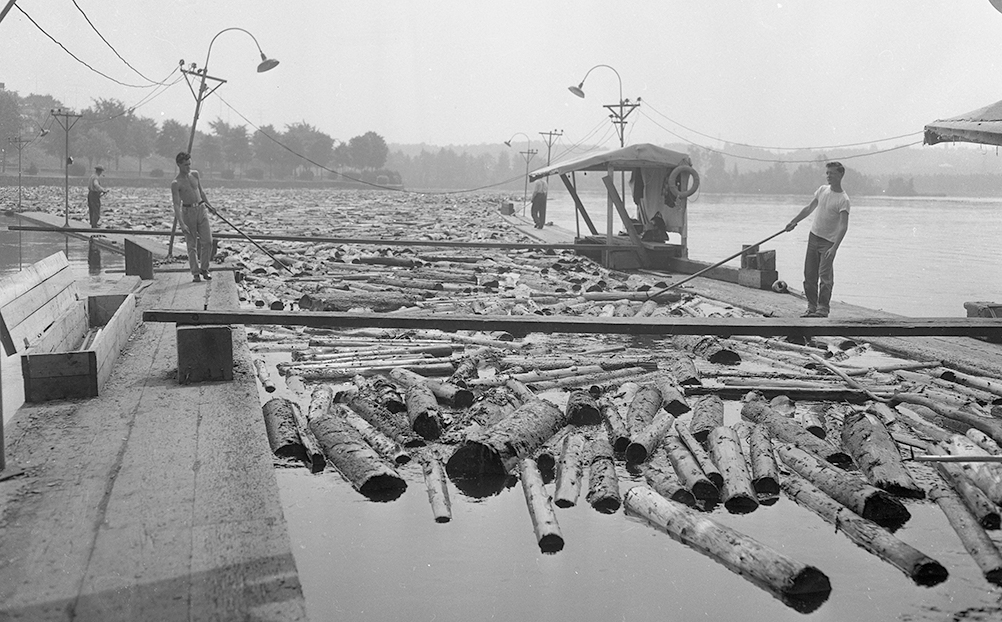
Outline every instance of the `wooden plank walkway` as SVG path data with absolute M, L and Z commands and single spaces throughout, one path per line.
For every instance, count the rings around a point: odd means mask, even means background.
M 635 335 L 706 335 L 727 336 L 736 335 L 806 337 L 829 335 L 879 336 L 1002 336 L 1002 318 L 877 318 L 873 319 L 745 317 L 734 318 L 692 317 L 628 317 L 608 318 L 577 316 L 495 316 L 452 314 L 406 314 L 244 310 L 239 311 L 159 308 L 144 311 L 143 321 L 189 324 L 287 325 L 320 328 L 390 328 L 489 331 L 506 331 L 513 334 L 546 333 L 628 334 Z
M 0 619 L 100 621 L 306 620 L 305 604 L 281 506 L 252 365 L 243 329 L 234 329 L 235 381 L 177 385 L 177 358 L 174 327 L 164 324 L 143 324 L 137 329 L 99 398 L 25 406 L 15 414 L 7 431 L 9 473 L 25 473 L 0 482 Z M 231 272 L 218 272 L 211 283 L 192 283 L 187 274 L 159 274 L 140 294 L 140 308 L 172 306 L 235 310 L 238 300 Z

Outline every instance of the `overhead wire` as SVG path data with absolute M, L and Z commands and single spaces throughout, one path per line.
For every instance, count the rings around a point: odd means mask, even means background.
M 164 85 L 164 81 L 156 81 L 149 78 L 137 69 L 123 57 L 95 26 L 89 17 L 76 0 L 72 0 L 74 5 L 91 28 L 98 36 L 112 51 L 124 64 L 141 77 L 151 83 L 160 85 Z
M 119 85 L 130 88 L 154 88 L 157 84 L 136 85 L 123 82 L 97 69 L 71 52 L 66 46 L 56 39 L 46 31 L 22 8 L 16 4 L 13 6 L 19 10 L 39 31 L 56 44 L 75 60 L 89 69 L 93 72 Z

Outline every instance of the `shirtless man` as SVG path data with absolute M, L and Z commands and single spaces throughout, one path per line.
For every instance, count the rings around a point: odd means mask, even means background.
M 212 249 L 212 234 L 207 209 L 211 209 L 201 185 L 198 172 L 191 169 L 191 156 L 185 152 L 179 152 L 175 158 L 179 171 L 171 186 L 173 204 L 176 218 L 185 237 L 190 268 L 195 283 L 203 279 L 212 280 L 208 270 Z

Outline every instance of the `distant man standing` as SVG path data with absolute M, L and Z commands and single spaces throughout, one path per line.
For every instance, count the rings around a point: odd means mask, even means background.
M 212 249 L 212 237 L 207 208 L 211 209 L 201 185 L 198 172 L 191 169 L 191 156 L 185 152 L 179 152 L 175 158 L 179 171 L 171 186 L 173 204 L 176 218 L 185 236 L 190 269 L 193 276 L 193 282 L 198 282 L 202 279 L 212 280 L 208 270 Z
M 534 184 L 531 202 L 531 215 L 534 222 L 535 228 L 542 229 L 545 223 L 548 186 L 544 178 L 540 178 Z
M 833 263 L 838 249 L 848 229 L 850 201 L 841 184 L 845 171 L 844 166 L 838 162 L 828 162 L 826 166 L 827 185 L 823 185 L 815 192 L 813 200 L 798 213 L 786 227 L 786 231 L 792 231 L 796 225 L 813 211 L 817 210 L 810 232 L 805 260 L 804 277 L 804 290 L 808 303 L 807 312 L 801 317 L 828 317 L 830 310 L 830 303 L 834 282 Z
M 99 221 L 101 213 L 101 197 L 108 192 L 102 187 L 99 180 L 104 171 L 104 167 L 100 165 L 95 167 L 95 173 L 90 177 L 88 185 L 88 194 L 87 198 L 90 224 L 91 228 L 98 228 Z

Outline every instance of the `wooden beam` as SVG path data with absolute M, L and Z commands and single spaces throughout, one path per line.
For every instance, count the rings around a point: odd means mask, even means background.
M 607 175 L 603 179 L 610 197 L 617 210 L 628 235 L 633 243 L 640 258 L 642 266 L 648 268 L 652 266 L 649 255 L 646 248 L 642 242 L 641 236 L 636 233 L 632 220 L 627 212 L 624 204 L 616 189 L 612 175 Z
M 570 250 L 623 249 L 622 245 L 525 242 L 521 243 L 511 242 L 473 242 L 449 240 L 400 240 L 364 238 L 352 238 L 286 235 L 273 235 L 258 233 L 247 233 L 252 238 L 259 241 L 277 241 L 346 244 L 371 245 L 389 247 L 412 246 L 459 248 L 534 249 L 566 249 Z M 132 236 L 168 236 L 172 233 L 167 230 L 156 230 L 146 231 L 127 229 L 100 229 L 9 225 L 8 230 L 64 233 L 124 234 Z M 245 237 L 239 234 L 213 233 L 213 238 L 246 241 Z
M 598 235 L 598 232 L 577 193 L 575 187 L 571 183 L 566 174 L 561 174 L 560 177 L 573 200 L 577 211 L 582 217 L 585 223 L 592 235 Z
M 455 314 L 403 314 L 245 310 L 231 311 L 191 309 L 151 309 L 143 313 L 143 321 L 195 324 L 289 325 L 328 328 L 357 328 L 361 327 L 438 329 L 442 330 L 503 331 L 522 334 L 533 333 L 591 333 L 602 334 L 693 335 L 820 336 L 831 335 L 866 336 L 1002 336 L 1002 318 L 880 318 L 862 319 L 840 318 L 782 318 L 772 317 L 726 318 L 682 317 L 669 316 L 636 318 L 632 317 L 609 318 L 566 316 L 491 316 Z

